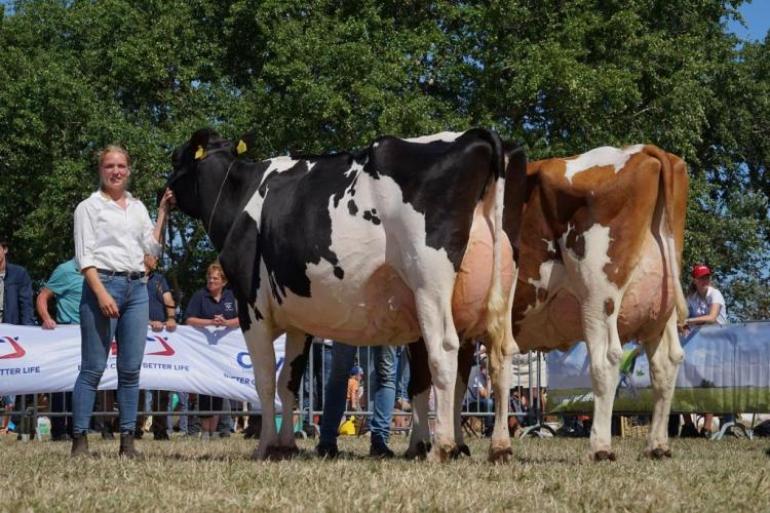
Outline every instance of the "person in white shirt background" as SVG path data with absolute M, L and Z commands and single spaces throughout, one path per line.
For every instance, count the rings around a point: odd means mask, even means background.
M 705 264 L 698 264 L 693 267 L 691 274 L 693 281 L 691 288 L 691 292 L 688 296 L 687 301 L 689 314 L 686 322 L 687 326 L 716 323 L 722 325 L 727 324 L 727 312 L 724 298 L 720 291 L 711 285 L 711 270 Z
M 73 392 L 73 435 L 72 456 L 88 455 L 87 433 L 98 386 L 108 358 L 113 337 L 117 344 L 118 402 L 121 437 L 119 454 L 129 458 L 141 456 L 134 448 L 134 430 L 138 406 L 138 380 L 144 352 L 149 315 L 144 262 L 144 254 L 159 256 L 161 236 L 169 209 L 174 200 L 172 192 L 167 189 L 160 202 L 157 222 L 153 225 L 146 207 L 127 190 L 132 164 L 126 150 L 118 146 L 108 146 L 98 154 L 100 188 L 79 204 L 74 215 L 74 238 L 77 264 L 85 279 L 80 306 L 81 336 L 81 366 Z
M 711 324 L 727 325 L 727 313 L 725 301 L 722 293 L 711 284 L 711 271 L 709 267 L 703 264 L 695 264 L 691 271 L 692 282 L 687 300 L 688 308 L 688 317 L 685 322 L 687 327 Z M 713 431 L 713 413 L 703 413 L 704 421 L 700 433 L 689 414 L 683 415 L 684 422 L 681 433 L 681 437 L 693 437 L 697 436 L 710 437 Z

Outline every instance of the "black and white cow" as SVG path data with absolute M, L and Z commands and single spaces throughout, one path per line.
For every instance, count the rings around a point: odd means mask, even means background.
M 286 332 L 286 366 L 278 380 L 278 394 L 285 408 L 293 407 L 308 348 L 306 333 L 358 345 L 403 344 L 422 338 L 436 390 L 438 410 L 432 458 L 444 460 L 455 446 L 454 401 L 459 338 L 484 336 L 507 363 L 500 361 L 494 375 L 502 390 L 508 391 L 510 360 L 514 348 L 510 318 L 515 270 L 509 240 L 502 229 L 505 174 L 512 174 L 520 184 L 526 179 L 524 164 L 506 170 L 500 139 L 494 132 L 477 128 L 464 133 L 443 133 L 415 139 L 380 138 L 361 151 L 303 158 L 279 157 L 258 162 L 239 157 L 248 140 L 235 144 L 204 128 L 175 151 L 169 184 L 183 213 L 202 220 L 238 299 L 240 322 L 254 365 L 255 377 L 265 419 L 255 458 L 296 450 L 291 423 L 285 422 L 276 434 L 273 401 L 276 389 L 273 339 Z M 492 442 L 504 454 L 511 445 L 506 432 Z

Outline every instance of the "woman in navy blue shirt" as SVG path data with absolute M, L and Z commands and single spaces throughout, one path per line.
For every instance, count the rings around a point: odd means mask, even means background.
M 186 314 L 186 324 L 196 327 L 219 326 L 230 328 L 237 328 L 239 324 L 235 299 L 231 290 L 225 288 L 227 281 L 222 267 L 217 263 L 212 263 L 207 270 L 207 283 L 206 288 L 195 291 L 187 307 Z M 206 395 L 199 395 L 199 409 L 203 411 L 212 411 L 223 410 L 223 399 Z M 201 425 L 204 438 L 208 438 L 215 432 L 218 421 L 218 416 L 205 416 L 201 415 Z

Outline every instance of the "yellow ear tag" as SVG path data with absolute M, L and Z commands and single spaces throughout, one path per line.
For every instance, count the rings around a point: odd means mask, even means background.
M 199 160 L 205 157 L 206 153 L 203 147 L 199 146 L 194 156 L 195 160 Z
M 236 147 L 237 154 L 240 155 L 246 152 L 247 151 L 247 147 L 246 143 L 242 140 L 239 140 L 239 141 Z

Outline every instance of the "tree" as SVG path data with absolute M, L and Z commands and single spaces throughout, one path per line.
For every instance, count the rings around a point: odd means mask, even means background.
M 767 317 L 770 178 L 767 174 L 770 83 L 768 43 L 745 43 L 726 31 L 726 20 L 737 15 L 741 0 L 575 0 L 491 0 L 484 3 L 412 0 L 304 1 L 294 0 L 92 1 L 18 0 L 0 23 L 0 196 L 4 201 L 0 224 L 15 243 L 13 258 L 27 265 L 38 280 L 71 253 L 71 211 L 95 185 L 93 152 L 110 141 L 124 144 L 135 158 L 132 189 L 150 206 L 168 173 L 170 150 L 206 124 L 233 138 L 253 128 L 259 136 L 252 155 L 262 158 L 291 151 L 320 152 L 361 147 L 382 133 L 407 136 L 484 124 L 526 144 L 532 158 L 575 154 L 600 145 L 652 142 L 687 159 L 692 177 L 686 248 L 686 266 L 701 260 L 718 269 L 732 313 L 743 318 Z M 198 225 L 175 215 L 168 261 L 174 282 L 187 294 L 203 283 L 203 269 L 214 255 Z

